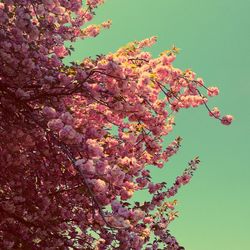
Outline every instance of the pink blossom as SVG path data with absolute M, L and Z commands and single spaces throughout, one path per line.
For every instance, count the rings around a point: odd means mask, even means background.
M 59 137 L 61 140 L 68 139 L 74 139 L 77 134 L 73 127 L 69 125 L 65 125 L 59 132 Z
M 65 46 L 61 45 L 62 46 L 58 46 L 54 47 L 54 51 L 56 55 L 56 56 L 61 57 L 65 57 L 68 53 L 67 48 L 66 50 Z
M 125 218 L 128 218 L 130 213 L 129 214 L 129 210 L 127 208 L 121 207 L 120 207 L 117 212 L 119 215 Z
M 222 117 L 221 122 L 223 125 L 230 125 L 233 119 L 233 116 L 231 115 L 226 115 Z
M 216 87 L 209 87 L 207 91 L 208 96 L 212 96 L 210 97 L 214 96 L 217 96 L 219 93 L 219 89 Z
M 159 66 L 156 68 L 156 71 L 157 77 L 160 78 L 158 79 L 162 81 L 166 79 L 166 78 L 169 74 L 169 71 L 167 67 Z
M 51 130 L 58 131 L 64 127 L 64 125 L 61 119 L 53 119 L 48 122 L 48 126 Z
M 48 119 L 52 119 L 56 117 L 57 115 L 57 113 L 55 109 L 51 107 L 45 106 L 43 109 L 43 113 Z
M 72 125 L 73 121 L 73 119 L 72 115 L 68 112 L 64 112 L 60 117 L 63 122 L 68 125 Z
M 103 147 L 96 141 L 98 140 L 88 139 L 86 142 L 88 146 L 89 153 L 93 156 L 101 156 L 103 153 Z
M 95 7 L 103 3 L 105 1 L 103 0 L 87 0 L 87 4 L 94 8 Z
M 96 25 L 89 25 L 86 29 L 85 27 L 84 34 L 86 34 L 87 37 L 96 37 L 100 32 L 100 27 Z
M 93 189 L 94 191 L 99 193 L 100 192 L 105 192 L 107 188 L 107 186 L 105 182 L 106 181 L 104 181 L 100 179 L 94 179 L 90 181 L 93 186 Z
M 181 179 L 181 183 L 184 185 L 188 183 L 189 183 L 189 182 L 191 178 L 191 176 L 186 174 L 182 176 Z
M 82 171 L 85 175 L 85 173 L 94 174 L 96 171 L 95 167 L 94 162 L 95 161 L 91 160 L 86 161 L 85 159 L 80 159 L 82 160 L 79 160 L 75 163 L 77 167 L 78 166 L 81 172 Z
M 197 80 L 196 81 L 199 86 L 204 86 L 204 82 L 202 78 L 197 78 Z
M 145 214 L 145 212 L 140 209 L 134 209 L 136 210 L 131 211 L 130 215 L 131 219 L 135 220 L 133 221 L 138 221 L 142 219 L 143 219 L 143 218 Z
M 211 111 L 210 113 L 209 111 L 209 115 L 212 117 L 219 118 L 220 116 L 220 112 L 218 108 L 216 107 L 214 107 Z
M 162 64 L 165 65 L 170 65 L 176 58 L 176 56 L 174 55 L 166 56 L 168 55 L 163 55 L 161 59 L 162 60 Z
M 65 8 L 61 6 L 58 6 L 56 7 L 52 10 L 55 14 L 61 15 L 65 13 Z
M 145 224 L 149 224 L 153 222 L 153 218 L 151 217 L 145 217 L 143 220 L 143 221 Z
M 125 173 L 122 171 L 120 167 L 116 166 L 114 166 L 111 170 L 112 182 L 117 184 L 118 185 L 120 183 L 122 183 L 125 177 Z
M 135 191 L 131 190 L 122 189 L 120 194 L 121 196 L 121 198 L 122 200 L 126 200 L 132 197 L 134 192 Z
M 111 24 L 111 20 L 109 20 L 107 21 L 102 23 L 102 27 L 104 28 L 108 28 L 106 29 L 110 28 Z
M 78 167 L 81 167 L 88 161 L 85 159 L 80 159 L 76 160 L 75 164 L 77 168 Z

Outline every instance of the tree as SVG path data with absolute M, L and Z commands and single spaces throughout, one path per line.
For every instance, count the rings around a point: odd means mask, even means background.
M 170 133 L 174 125 L 174 114 L 181 109 L 203 105 L 208 109 L 209 115 L 227 125 L 231 124 L 232 116 L 228 115 L 222 117 L 218 108 L 209 109 L 207 105 L 207 96 L 216 96 L 219 92 L 218 87 L 206 87 L 202 79 L 197 77 L 191 70 L 182 71 L 172 65 L 178 51 L 176 47 L 163 52 L 158 58 L 154 58 L 143 49 L 156 43 L 156 37 L 133 42 L 113 53 L 98 56 L 94 59 L 86 58 L 80 63 L 63 64 L 63 59 L 71 53 L 73 46 L 65 47 L 65 42 L 97 36 L 102 28 L 109 28 L 112 22 L 108 21 L 98 25 L 86 25 L 93 17 L 95 8 L 102 4 L 103 0 L 87 0 L 84 6 L 80 0 L 2 0 L 0 4 L 0 152 L 1 173 L 0 178 L 0 249 L 183 249 L 169 232 L 168 225 L 176 216 L 174 209 L 176 201 L 171 199 L 182 185 L 188 184 L 200 161 L 197 157 L 190 162 L 182 175 L 177 177 L 172 186 L 153 182 L 147 165 L 153 165 L 161 169 L 171 156 L 177 153 L 182 138 L 177 138 L 164 149 L 162 145 L 163 138 Z M 132 202 L 130 198 L 141 190 L 148 190 L 152 200 L 145 202 Z

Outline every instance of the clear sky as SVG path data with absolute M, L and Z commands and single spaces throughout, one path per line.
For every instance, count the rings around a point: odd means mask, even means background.
M 234 123 L 228 127 L 223 126 L 216 120 L 209 117 L 205 107 L 185 110 L 177 114 L 175 129 L 166 141 L 170 140 L 179 135 L 184 139 L 181 149 L 178 154 L 167 163 L 164 169 L 158 170 L 153 170 L 153 176 L 158 181 L 167 180 L 170 185 L 176 176 L 186 167 L 187 162 L 198 154 L 202 162 L 191 183 L 183 187 L 177 196 L 179 202 L 177 209 L 180 213 L 180 217 L 172 223 L 170 229 L 181 244 L 188 250 L 241 250 L 250 249 L 250 113 L 250 83 L 249 79 L 250 65 L 250 17 L 249 13 L 250 7 L 249 0 L 158 0 L 106 0 L 106 4 L 98 9 L 95 23 L 109 19 L 113 21 L 111 29 L 103 32 L 96 38 L 77 42 L 75 51 L 70 60 L 80 60 L 85 57 L 108 53 L 133 40 L 140 40 L 154 35 L 158 36 L 158 42 L 150 51 L 156 56 L 162 51 L 168 49 L 174 44 L 181 49 L 174 66 L 184 69 L 190 68 L 203 78 L 208 86 L 219 86 L 221 95 L 210 100 L 210 107 L 218 106 L 223 114 L 232 114 L 235 118 Z

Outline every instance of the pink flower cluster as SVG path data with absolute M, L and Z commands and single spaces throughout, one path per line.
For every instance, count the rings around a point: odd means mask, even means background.
M 200 160 L 196 157 L 170 187 L 166 182 L 156 183 L 151 176 L 151 167 L 163 168 L 170 157 L 176 154 L 180 147 L 181 138 L 179 136 L 167 146 L 163 147 L 164 138 L 174 129 L 174 117 L 179 110 L 204 105 L 208 110 L 210 116 L 220 120 L 222 124 L 229 125 L 234 118 L 230 115 L 221 116 L 219 108 L 208 108 L 208 98 L 219 94 L 218 87 L 206 87 L 203 80 L 190 70 L 183 71 L 173 66 L 177 51 L 175 47 L 156 58 L 142 49 L 152 46 L 156 41 L 156 37 L 130 43 L 113 53 L 85 59 L 66 65 L 63 60 L 74 48 L 65 44 L 81 39 L 98 36 L 102 29 L 110 28 L 111 22 L 107 21 L 100 24 L 87 24 L 94 16 L 95 8 L 102 4 L 104 0 L 86 0 L 84 6 L 80 0 L 47 0 L 39 1 L 17 0 L 5 0 L 0 3 L 0 171 L 0 215 L 1 219 L 0 228 L 0 249 L 138 249 L 181 249 L 175 238 L 168 232 L 168 224 L 178 216 L 174 210 L 175 204 L 168 199 L 176 194 L 180 187 L 188 183 Z M 145 201 L 134 201 L 130 199 L 145 191 L 149 192 L 149 199 Z

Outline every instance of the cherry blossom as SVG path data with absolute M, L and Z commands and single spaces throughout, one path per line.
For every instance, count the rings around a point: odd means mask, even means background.
M 153 168 L 164 168 L 181 147 L 181 138 L 177 137 L 167 147 L 163 147 L 163 140 L 175 128 L 174 116 L 182 109 L 203 106 L 207 109 L 210 116 L 219 120 L 225 125 L 231 124 L 233 118 L 230 114 L 222 116 L 218 108 L 209 109 L 209 98 L 219 94 L 218 87 L 206 87 L 204 81 L 189 69 L 183 71 L 173 66 L 178 50 L 175 46 L 161 53 L 160 57 L 154 58 L 146 49 L 156 43 L 156 36 L 140 41 L 134 41 L 109 54 L 84 59 L 79 63 L 64 64 L 63 58 L 70 56 L 75 40 L 95 37 L 104 29 L 110 28 L 112 22 L 108 20 L 100 24 L 88 24 L 94 17 L 96 8 L 103 4 L 104 0 L 88 0 L 83 3 L 79 0 L 5 0 L 0 3 L 0 159 L 1 168 L 0 189 L 0 249 L 156 249 L 184 249 L 170 233 L 168 226 L 178 215 L 175 209 L 176 201 L 171 199 L 183 185 L 188 184 L 197 168 L 199 161 L 198 156 L 191 160 L 181 175 L 177 176 L 173 184 L 165 182 L 158 183 L 150 176 Z M 135 194 L 140 194 L 141 191 L 147 192 L 150 200 L 141 202 L 133 200 Z

